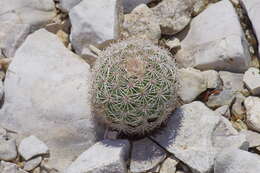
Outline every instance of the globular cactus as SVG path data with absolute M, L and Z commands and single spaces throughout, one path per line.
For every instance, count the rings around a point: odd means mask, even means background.
M 176 65 L 174 61 L 167 51 L 154 45 L 149 40 L 133 39 L 123 41 L 113 44 L 101 53 L 94 67 L 93 96 L 92 103 L 96 115 L 100 118 L 110 127 L 126 134 L 137 135 L 146 133 L 161 125 L 165 121 L 172 110 L 174 110 L 177 104 L 177 92 L 178 86 Z

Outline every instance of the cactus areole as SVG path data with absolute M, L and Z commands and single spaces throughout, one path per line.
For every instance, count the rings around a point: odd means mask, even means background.
M 171 111 L 174 110 L 177 104 L 177 91 L 178 87 L 177 74 L 176 76 L 177 71 L 175 62 L 167 51 L 155 45 L 148 40 L 130 39 L 113 44 L 101 53 L 94 67 L 93 74 L 94 74 L 92 103 L 95 113 L 95 115 L 102 119 L 108 127 L 115 129 L 126 134 L 134 135 L 133 134 L 141 135 L 146 134 L 162 124 L 168 117 Z

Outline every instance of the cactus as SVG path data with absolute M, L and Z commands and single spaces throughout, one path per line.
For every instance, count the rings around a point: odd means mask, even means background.
M 110 127 L 126 134 L 134 134 L 141 135 L 151 131 L 162 124 L 168 117 L 171 111 L 174 110 L 177 104 L 177 90 L 178 88 L 176 64 L 167 51 L 154 45 L 149 40 L 130 39 L 113 44 L 101 53 L 93 69 L 94 78 L 93 85 L 93 89 L 92 104 L 96 115 L 100 118 Z

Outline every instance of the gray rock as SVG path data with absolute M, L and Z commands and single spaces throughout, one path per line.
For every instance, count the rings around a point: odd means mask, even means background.
M 83 0 L 59 0 L 60 4 L 60 9 L 64 12 L 68 12 L 75 6 L 81 2 Z
M 174 173 L 176 171 L 176 167 L 179 162 L 179 161 L 172 157 L 170 157 L 166 159 L 162 164 L 160 171 L 160 173 Z
M 28 24 L 32 26 L 31 30 L 35 30 L 46 24 L 52 20 L 55 16 L 56 14 L 55 9 L 55 5 L 53 1 L 54 0 L 43 0 L 39 1 L 33 0 L 1 0 L 0 5 L 0 21 L 2 22 L 6 21 L 14 23 L 24 24 Z
M 123 1 L 124 13 L 129 13 L 136 7 L 141 4 L 146 4 L 154 0 L 121 0 Z
M 258 43 L 260 39 L 260 25 L 259 21 L 260 9 L 259 11 L 260 7 L 260 2 L 257 0 L 240 0 L 241 3 L 243 7 L 246 11 L 249 18 L 252 24 L 252 26 L 257 37 Z M 260 54 L 260 46 L 259 48 L 259 56 Z
M 42 157 L 40 156 L 37 157 L 32 159 L 25 162 L 23 170 L 24 169 L 26 171 L 30 171 L 34 169 L 41 163 L 42 159 Z
M 2 51 L 3 55 L 10 58 L 14 56 L 15 52 L 17 49 L 25 39 L 29 33 L 30 31 L 30 26 L 27 24 L 17 24 L 9 22 L 0 22 L 0 50 Z
M 249 67 L 250 60 L 251 58 L 249 54 L 248 48 L 248 44 L 246 40 L 243 32 L 237 15 L 235 10 L 233 6 L 229 0 L 222 0 L 222 1 L 209 5 L 207 9 L 206 9 L 192 20 L 188 34 L 185 38 L 181 43 L 182 49 L 176 54 L 176 59 L 179 64 L 184 67 L 195 67 L 202 70 L 212 69 L 217 70 L 221 70 L 235 72 L 242 72 L 246 71 Z
M 19 168 L 16 164 L 8 162 L 1 161 L 0 164 L 0 172 L 3 173 L 29 173 Z
M 246 118 L 246 122 L 249 128 L 258 132 L 260 132 L 260 98 L 256 97 L 254 97 L 250 96 L 245 99 L 244 103 L 246 110 L 247 117 Z
M 151 137 L 163 147 L 175 156 L 180 160 L 189 166 L 194 172 L 207 173 L 211 170 L 214 162 L 215 150 L 212 144 L 212 134 L 219 123 L 220 119 L 220 115 L 206 107 L 203 103 L 199 102 L 192 102 L 192 103 L 184 105 L 177 109 L 168 121 L 167 127 L 166 127 L 153 136 Z M 194 126 L 194 122 L 196 122 L 196 126 Z
M 152 10 L 145 5 L 146 4 L 142 4 L 138 6 L 129 14 L 125 15 L 124 22 L 123 26 L 125 31 L 126 31 L 127 35 L 131 36 L 140 37 L 144 37 L 151 40 L 156 43 L 157 43 L 161 36 L 161 32 L 160 27 Z
M 1 101 L 4 95 L 4 84 L 2 80 L 0 78 L 0 99 Z
M 219 113 L 220 114 L 228 119 L 229 119 L 231 115 L 230 112 L 229 105 L 224 105 L 220 107 L 215 110 L 215 112 Z
M 1 140 L 0 138 L 0 160 L 9 161 L 11 161 L 15 160 L 17 156 L 16 143 L 15 139 L 6 139 L 2 138 Z
M 166 154 L 165 151 L 152 141 L 150 139 L 146 138 L 133 142 L 132 146 L 132 150 L 130 167 L 130 171 L 134 173 L 136 173 L 145 172 L 154 168 L 166 158 Z
M 191 19 L 191 11 L 192 3 L 188 0 L 181 0 L 183 1 L 175 0 L 165 0 L 161 2 L 158 5 L 153 8 L 152 9 L 158 20 L 161 28 L 161 32 L 164 34 L 172 35 L 177 33 L 183 30 L 189 23 Z
M 19 153 L 26 161 L 36 156 L 40 155 L 44 155 L 48 154 L 49 150 L 48 146 L 45 144 L 40 140 L 36 137 L 34 136 L 30 136 L 22 140 L 18 148 Z
M 260 170 L 260 156 L 250 153 L 249 152 L 237 149 L 226 149 L 228 150 L 223 150 L 216 158 L 214 166 L 214 173 L 258 173 Z
M 240 93 L 237 93 L 233 104 L 231 110 L 233 117 L 237 118 L 235 119 L 239 119 L 241 120 L 245 119 L 246 115 L 246 111 L 244 105 L 244 100 L 247 98 L 245 97 Z
M 85 172 L 98 173 L 125 173 L 127 172 L 125 160 L 127 159 L 127 156 L 129 151 L 130 145 L 128 141 L 126 140 L 104 140 L 102 141 L 97 143 L 91 147 L 86 151 L 79 156 L 65 171 L 64 173 L 81 173 Z
M 235 97 L 235 93 L 233 91 L 229 90 L 224 90 L 219 93 L 214 94 L 210 95 L 207 102 L 206 103 L 208 107 L 213 108 L 218 108 L 225 105 L 231 105 L 231 104 L 233 101 Z
M 212 70 L 202 72 L 193 68 L 189 68 L 185 69 L 183 68 L 179 70 L 179 76 L 181 80 L 180 79 L 180 84 L 179 95 L 184 102 L 187 103 L 192 101 L 203 92 L 208 88 L 218 88 L 219 84 L 220 86 L 220 81 L 219 76 L 217 72 Z
M 249 144 L 249 148 L 256 147 L 260 146 L 260 134 L 256 132 L 249 130 L 242 130 L 244 131 L 240 132 L 246 136 L 246 140 L 247 140 Z
M 245 72 L 243 79 L 243 83 L 244 82 L 246 86 L 253 95 L 258 95 L 259 97 L 260 93 L 260 70 L 256 68 L 252 68 L 254 67 L 250 68 Z
M 96 124 L 92 119 L 90 104 L 90 97 L 89 93 L 91 84 L 91 74 L 89 65 L 79 57 L 67 49 L 59 39 L 59 38 L 43 29 L 41 29 L 28 36 L 25 41 L 18 50 L 8 69 L 5 81 L 5 101 L 0 113 L 0 125 L 4 128 L 18 132 L 17 144 L 22 139 L 33 134 L 41 139 L 49 148 L 51 152 L 50 165 L 61 171 L 71 163 L 75 157 L 84 151 L 99 139 L 103 138 L 103 126 L 96 128 Z
M 121 0 L 98 0 L 92 1 L 84 0 L 74 7 L 69 13 L 70 20 L 72 25 L 70 39 L 73 47 L 80 56 L 84 52 L 84 48 L 87 48 L 91 44 L 99 48 L 105 47 L 110 42 L 119 38 L 120 34 L 120 27 L 123 23 L 122 18 L 123 14 Z
M 223 83 L 223 89 L 226 90 L 230 90 L 236 92 L 242 92 L 244 90 L 243 75 L 245 74 L 241 73 L 233 73 L 225 71 L 220 71 L 219 74 L 221 79 Z

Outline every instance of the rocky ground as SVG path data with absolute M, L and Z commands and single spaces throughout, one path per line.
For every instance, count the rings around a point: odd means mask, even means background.
M 254 0 L 112 0 L 0 0 L 0 7 L 0 95 L 1 99 L 0 120 L 0 173 L 7 173 L 260 173 L 260 78 L 259 61 L 260 50 L 257 43 L 260 38 L 260 1 Z M 90 104 L 92 75 L 91 69 L 101 50 L 106 48 L 112 41 L 130 37 L 139 37 L 149 39 L 155 43 L 170 50 L 179 66 L 180 89 L 179 94 L 182 105 L 172 113 L 166 124 L 152 133 L 142 138 L 128 138 L 99 124 L 93 117 Z

